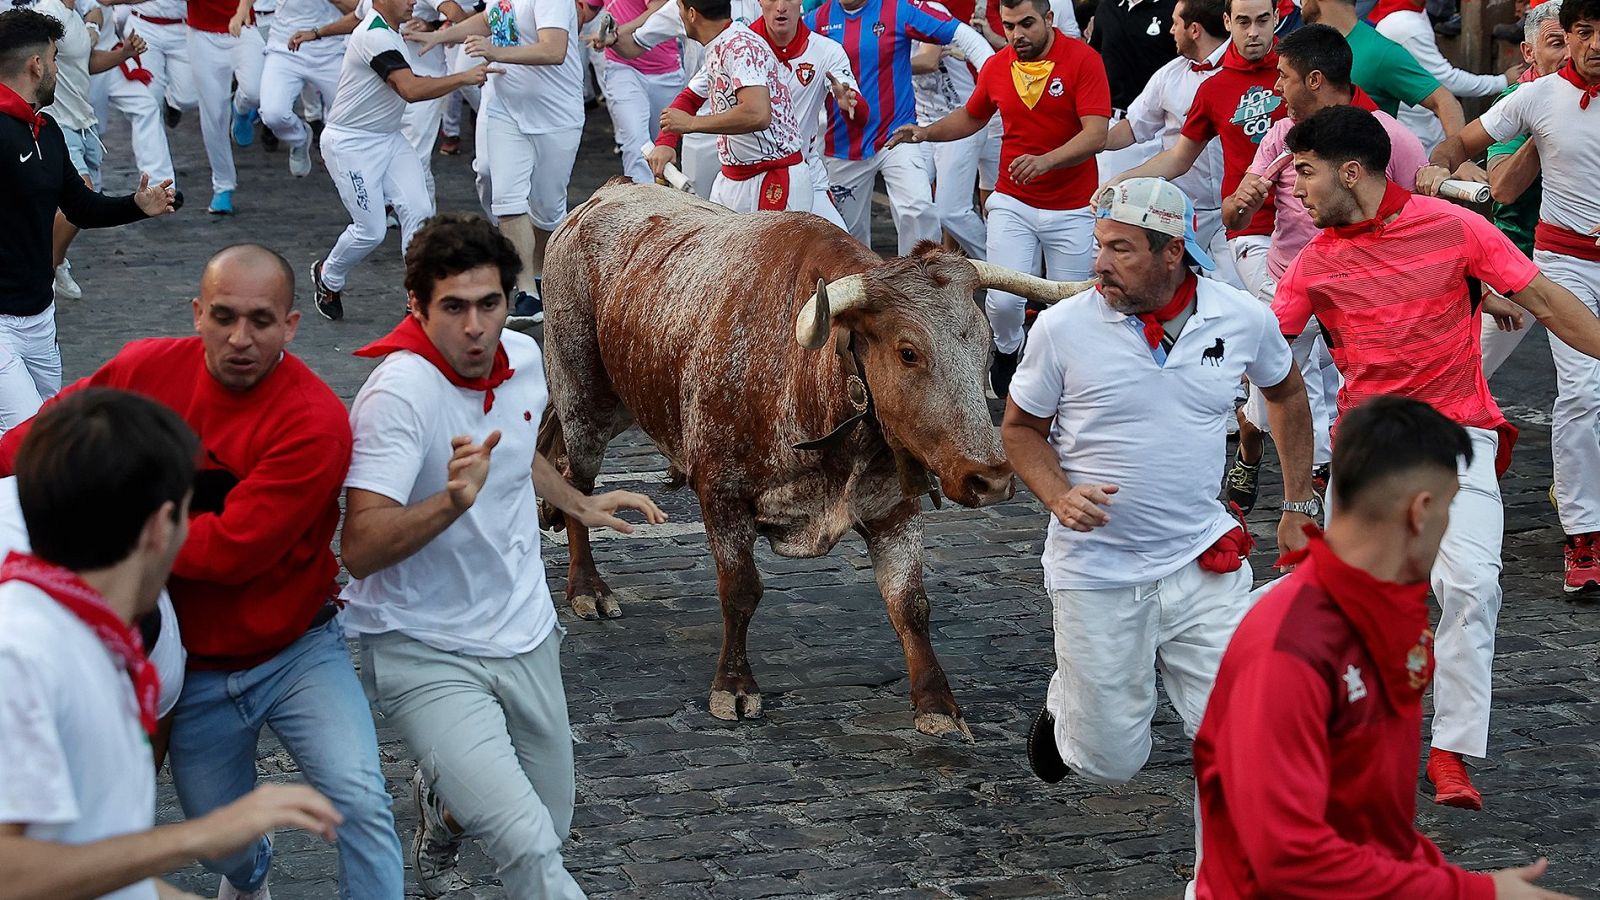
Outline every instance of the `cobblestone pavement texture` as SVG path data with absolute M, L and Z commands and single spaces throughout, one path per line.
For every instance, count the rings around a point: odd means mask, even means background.
M 600 623 L 576 620 L 565 607 L 564 674 L 577 746 L 578 809 L 564 858 L 582 886 L 595 897 L 893 897 L 1179 896 L 1192 865 L 1190 761 L 1180 722 L 1164 701 L 1156 717 L 1154 750 L 1146 768 L 1126 787 L 1100 787 L 1073 780 L 1047 788 L 1027 771 L 1022 741 L 1052 668 L 1051 625 L 1038 562 L 1046 517 L 1029 495 L 980 511 L 947 508 L 928 517 L 926 561 L 935 644 L 976 740 L 930 739 L 912 730 L 903 661 L 860 542 L 852 536 L 820 560 L 783 560 L 759 551 L 767 589 L 749 639 L 766 704 L 765 720 L 734 725 L 716 721 L 704 709 L 721 626 L 714 577 L 690 492 L 665 493 L 664 462 L 635 431 L 614 442 L 603 479 L 655 495 L 674 517 L 669 527 L 596 543 L 598 562 L 626 608 L 624 619 Z M 1550 855 L 1549 886 L 1600 897 L 1596 812 L 1600 794 L 1600 607 L 1562 597 L 1559 526 L 1545 496 L 1551 475 L 1547 424 L 1554 383 L 1545 339 L 1537 334 L 1522 346 L 1494 385 L 1524 434 L 1506 479 L 1505 602 L 1498 643 L 1492 757 L 1474 769 L 1489 806 L 1480 814 L 1438 809 L 1419 791 L 1420 825 L 1456 862 L 1484 870 Z M 82 235 L 71 255 L 86 299 L 61 304 L 57 316 L 68 378 L 88 373 L 132 337 L 190 332 L 189 306 L 204 259 L 225 244 L 252 239 L 280 249 L 297 268 L 304 320 L 293 348 L 349 402 L 371 367 L 348 352 L 388 329 L 403 308 L 398 240 L 395 234 L 351 277 L 344 321 L 330 324 L 312 313 L 305 271 L 330 246 L 347 220 L 324 168 L 301 180 L 288 177 L 286 151 L 236 150 L 241 180 L 233 218 L 206 216 L 208 173 L 192 116 L 173 133 L 176 159 L 188 206 L 167 220 Z M 283 832 L 271 883 L 278 900 L 336 897 L 336 851 L 316 839 Z M 574 205 L 619 169 L 604 111 L 593 112 L 570 192 Z M 407 783 L 413 768 L 403 743 L 380 722 L 381 751 L 404 844 L 416 825 Z M 442 209 L 472 209 L 470 136 L 463 156 L 434 158 Z M 121 118 L 108 128 L 108 188 L 125 191 L 134 183 Z M 455 898 L 503 898 L 488 858 L 469 848 L 461 865 L 474 884 Z M 268 733 L 257 758 L 264 779 L 295 779 L 296 765 Z M 1252 524 L 1259 539 L 1270 540 L 1278 482 L 1269 474 Z M 545 552 L 552 589 L 563 596 L 566 554 L 558 539 Z M 211 897 L 217 879 L 192 866 L 175 876 L 179 885 Z M 181 814 L 163 773 L 158 818 L 174 822 Z M 1253 560 L 1260 580 L 1273 551 L 1263 545 Z M 893 249 L 881 209 L 877 244 Z

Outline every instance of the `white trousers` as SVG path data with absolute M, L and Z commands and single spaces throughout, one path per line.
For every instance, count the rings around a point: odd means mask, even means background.
M 682 137 L 679 152 L 681 169 L 693 185 L 695 193 L 703 199 L 709 199 L 713 183 L 720 172 L 720 160 L 717 152 L 714 135 L 698 134 L 687 134 Z
M 136 164 L 140 172 L 150 176 L 152 184 L 171 179 L 176 183 L 169 145 L 164 125 L 159 92 L 155 82 L 148 85 L 126 78 L 118 67 L 91 76 L 91 95 L 101 135 L 107 131 L 110 122 L 109 111 L 114 109 L 127 117 L 131 127 L 131 143 Z
M 990 194 L 987 203 L 987 260 L 995 264 L 1033 275 L 1041 274 L 1041 256 L 1045 277 L 1056 280 L 1086 280 L 1092 270 L 1094 215 L 1088 208 L 1065 210 L 1045 210 L 1032 208 L 1016 198 L 997 192 Z M 1023 343 L 1026 300 L 1021 296 L 992 288 L 987 290 L 986 308 L 997 350 L 1002 353 L 1015 353 Z
M 1236 268 L 1221 217 L 1220 208 L 1195 207 L 1196 237 L 1211 256 L 1216 268 L 1209 276 L 1242 290 L 1247 289 Z
M 417 153 L 422 166 L 427 190 L 430 197 L 434 196 L 434 179 L 431 166 L 434 147 L 449 97 L 439 97 L 429 100 L 409 103 L 403 117 L 401 130 L 404 137 Z
M 765 176 L 761 175 L 742 180 L 735 180 L 719 172 L 715 179 L 709 199 L 737 212 L 754 212 L 759 209 Z M 785 211 L 805 212 L 812 211 L 813 190 L 807 165 L 803 161 L 788 168 L 789 186 Z
M 1208 573 L 1193 561 L 1164 579 L 1139 586 L 1099 590 L 1051 589 L 1056 669 L 1049 684 L 1045 706 L 1054 717 L 1056 745 L 1065 763 L 1081 777 L 1097 783 L 1118 784 L 1131 780 L 1147 761 L 1152 745 L 1150 726 L 1157 704 L 1155 673 L 1160 672 L 1165 688 L 1191 739 L 1197 731 L 1226 646 L 1250 606 L 1252 575 L 1248 561 L 1232 574 Z
M 343 130 L 331 125 L 323 131 L 321 146 L 323 159 L 352 221 L 323 261 L 322 280 L 331 290 L 343 290 L 348 272 L 385 240 L 385 204 L 392 205 L 401 226 L 401 254 L 420 225 L 434 213 L 432 201 L 426 192 L 421 164 L 413 148 L 399 132 L 380 134 Z
M 271 14 L 257 13 L 257 22 L 242 29 L 238 42 L 233 51 L 234 73 L 237 85 L 233 100 L 234 108 L 238 113 L 247 114 L 259 111 L 261 100 L 261 86 L 265 64 L 266 42 L 270 32 Z
M 819 157 L 807 160 L 806 167 L 808 171 L 812 189 L 811 212 L 823 218 L 840 229 L 845 231 L 845 224 L 832 198 L 831 185 L 823 160 Z
M 133 15 L 127 24 L 147 42 L 147 52 L 141 56 L 141 63 L 154 74 L 154 86 L 167 104 L 182 110 L 194 109 L 198 101 L 188 49 L 188 28 L 185 24 L 158 25 Z
M 1473 449 L 1472 464 L 1461 468 L 1460 489 L 1449 510 L 1450 518 L 1429 582 L 1441 608 L 1435 640 L 1436 663 L 1431 746 L 1474 757 L 1486 757 L 1491 704 L 1492 670 L 1496 623 L 1503 595 L 1500 583 L 1504 512 L 1495 467 L 1498 437 L 1492 430 L 1467 428 Z
M 981 129 L 971 136 L 955 141 L 932 144 L 931 156 L 934 175 L 934 201 L 941 228 L 952 237 L 970 258 L 986 260 L 986 227 L 974 204 L 974 190 L 977 181 L 980 157 L 989 137 L 986 129 Z
M 938 241 L 941 236 L 939 217 L 934 207 L 930 178 L 923 166 L 921 150 L 914 145 L 903 144 L 862 160 L 850 160 L 827 157 L 825 161 L 840 214 L 850 234 L 867 246 L 871 247 L 871 207 L 875 179 L 880 173 L 884 180 L 897 233 L 899 255 L 908 255 L 918 242 L 925 240 Z
M 683 88 L 683 80 L 680 71 L 657 74 L 645 74 L 631 66 L 607 60 L 603 70 L 603 89 L 622 157 L 624 174 L 637 183 L 645 184 L 654 183 L 654 177 L 640 150 L 643 145 L 654 141 L 658 133 L 660 115 Z
M 568 184 L 582 135 L 582 128 L 532 135 L 523 133 L 515 124 L 490 114 L 481 114 L 478 135 L 485 140 L 491 189 L 491 212 L 498 218 L 528 215 L 536 228 L 552 232 L 566 216 Z
M 8 349 L 4 342 L 0 340 L 0 436 L 35 415 L 42 403 L 37 386 L 25 363 Z
M 1563 530 L 1568 536 L 1600 531 L 1600 361 L 1578 352 L 1551 333 L 1549 340 L 1557 378 L 1557 393 L 1552 412 L 1552 448 L 1557 506 Z M 1593 313 L 1600 309 L 1600 263 L 1537 249 L 1533 258 L 1545 275 L 1570 291 Z
M 295 52 L 272 50 L 267 51 L 261 78 L 260 110 L 262 122 L 282 141 L 292 146 L 304 144 L 311 139 L 312 131 L 293 110 L 294 102 L 308 85 L 321 95 L 324 109 L 330 106 L 338 85 L 342 53 L 312 50 L 315 45 L 308 45 Z
M 205 32 L 190 28 L 188 32 L 188 54 L 197 95 L 201 130 L 211 174 L 213 192 L 232 191 L 238 186 L 230 134 L 232 109 L 231 92 L 233 73 L 233 51 L 239 40 L 226 33 Z
M 56 336 L 55 307 L 54 303 L 40 313 L 28 316 L 0 315 L 0 342 L 9 353 L 20 360 L 31 378 L 39 398 L 46 401 L 60 391 L 62 376 L 62 365 Z
M 1529 334 L 1538 324 L 1530 317 L 1525 318 L 1525 324 L 1522 329 L 1509 332 L 1501 331 L 1495 324 L 1493 317 L 1487 314 L 1481 314 L 1481 324 L 1480 347 L 1484 376 L 1486 380 L 1490 379 Z
M 978 189 L 987 192 L 995 190 L 997 184 L 1003 131 L 1003 121 L 999 114 L 992 116 L 985 129 L 986 140 L 979 150 L 978 159 Z

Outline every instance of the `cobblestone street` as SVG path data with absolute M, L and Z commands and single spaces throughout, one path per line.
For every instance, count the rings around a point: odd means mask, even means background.
M 1050 615 L 1039 566 L 1046 516 L 1028 494 L 983 511 L 947 507 L 928 516 L 927 585 L 933 605 L 933 640 L 976 741 L 928 738 L 913 730 L 904 663 L 861 542 L 852 535 L 824 559 L 785 561 L 758 547 L 766 591 L 749 636 L 766 718 L 734 725 L 711 718 L 705 705 L 721 629 L 715 578 L 691 492 L 666 493 L 665 464 L 639 432 L 629 432 L 608 453 L 604 482 L 648 492 L 673 515 L 670 524 L 596 542 L 598 564 L 624 606 L 625 618 L 606 622 L 578 621 L 562 603 L 567 559 L 561 536 L 546 534 L 545 556 L 561 619 L 570 630 L 563 647 L 565 683 L 577 745 L 578 805 L 565 862 L 591 897 L 772 897 L 1180 897 L 1193 862 L 1191 768 L 1180 721 L 1163 701 L 1150 763 L 1130 785 L 1111 789 L 1072 779 L 1047 787 L 1029 773 L 1022 744 L 1052 667 Z M 1421 826 L 1452 860 L 1480 870 L 1551 857 L 1547 887 L 1600 898 L 1600 671 L 1600 602 L 1565 600 L 1560 586 L 1561 533 L 1545 494 L 1551 479 L 1548 413 L 1555 386 L 1543 333 L 1525 341 L 1493 385 L 1523 436 L 1505 481 L 1508 532 L 1490 759 L 1474 768 L 1489 807 L 1481 814 L 1438 809 L 1420 792 Z M 57 308 L 67 378 L 85 375 L 133 337 L 190 333 L 190 302 L 205 258 L 226 244 L 252 239 L 277 248 L 296 266 L 302 325 L 292 348 L 349 403 L 373 364 L 349 353 L 391 327 L 404 303 L 397 232 L 351 276 L 343 322 L 323 321 L 312 310 L 306 269 L 333 244 L 347 220 L 321 160 L 309 178 L 289 177 L 286 150 L 235 149 L 241 176 L 231 219 L 206 216 L 209 174 L 192 115 L 172 135 L 186 208 L 165 220 L 81 235 L 70 255 L 86 298 Z M 281 832 L 270 886 L 277 900 L 336 898 L 337 852 L 316 838 Z M 603 109 L 592 114 L 570 193 L 575 205 L 620 168 Z M 416 825 L 405 746 L 379 719 L 379 737 L 403 845 Z M 462 156 L 433 158 L 441 210 L 474 209 L 469 136 Z M 1254 516 L 1257 581 L 1267 577 L 1278 489 L 1274 475 Z M 119 116 L 107 130 L 109 191 L 131 190 L 127 125 Z M 475 886 L 454 898 L 504 898 L 488 858 L 470 845 L 461 864 Z M 295 779 L 296 765 L 268 734 L 257 758 L 264 779 Z M 191 866 L 174 879 L 187 890 L 214 897 L 217 878 Z M 181 816 L 166 773 L 161 774 L 159 819 Z M 879 231 L 879 249 L 893 248 L 892 233 Z

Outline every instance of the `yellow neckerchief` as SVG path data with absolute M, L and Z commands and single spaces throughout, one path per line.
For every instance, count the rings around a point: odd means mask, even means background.
M 1055 64 L 1053 60 L 1045 59 L 1029 62 L 1013 60 L 1011 71 L 1013 82 L 1019 96 L 1029 109 L 1034 108 L 1043 95 L 1046 82 L 1052 71 Z

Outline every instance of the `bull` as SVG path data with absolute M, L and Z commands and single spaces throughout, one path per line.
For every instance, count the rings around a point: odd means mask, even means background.
M 1012 473 L 990 417 L 983 390 L 992 335 L 972 293 L 991 286 L 1049 303 L 1088 286 L 1043 280 L 923 245 L 910 256 L 886 260 L 820 218 L 806 213 L 738 214 L 683 193 L 618 180 L 575 209 L 551 238 L 544 266 L 545 350 L 553 411 L 545 446 L 566 459 L 574 486 L 592 491 L 608 441 L 636 422 L 698 495 L 709 549 L 715 563 L 723 620 L 722 644 L 710 690 L 709 711 L 722 720 L 761 716 L 761 697 L 746 649 L 748 626 L 764 589 L 753 555 L 757 537 L 783 557 L 824 556 L 849 529 L 861 534 L 906 660 L 916 729 L 928 735 L 970 734 L 928 638 L 928 599 L 923 586 L 922 495 L 931 491 L 973 508 L 1012 497 Z M 620 607 L 596 569 L 586 528 L 570 519 L 567 598 L 583 618 L 620 617 Z

